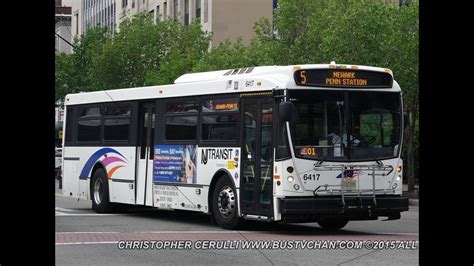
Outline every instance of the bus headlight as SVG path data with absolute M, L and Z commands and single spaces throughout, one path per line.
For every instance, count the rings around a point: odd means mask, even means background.
M 299 190 L 300 186 L 298 184 L 294 184 L 294 188 L 295 190 Z
M 400 181 L 401 180 L 401 176 L 399 174 L 396 178 L 396 181 Z
M 402 171 L 402 166 L 398 165 L 400 166 L 397 166 L 396 170 L 398 174 L 399 173 Z
M 288 176 L 287 178 L 288 182 L 293 183 L 294 181 L 294 177 L 292 176 Z

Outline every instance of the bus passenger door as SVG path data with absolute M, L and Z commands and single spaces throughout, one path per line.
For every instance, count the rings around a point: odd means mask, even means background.
M 153 146 L 154 144 L 155 122 L 156 104 L 153 102 L 148 102 L 139 104 L 139 117 L 138 130 L 137 134 L 138 138 L 137 145 L 138 145 L 137 152 L 137 162 L 135 182 L 136 185 L 135 190 L 136 195 L 135 196 L 136 201 L 135 204 L 140 205 L 147 205 L 151 206 L 153 204 L 152 195 L 152 183 L 153 175 L 152 177 L 154 150 Z
M 243 97 L 241 106 L 243 107 L 243 134 L 242 159 L 240 191 L 240 206 L 242 214 L 259 215 L 265 216 L 269 218 L 273 216 L 272 204 L 273 188 L 272 167 L 273 163 L 272 128 L 272 116 L 273 98 L 260 98 L 249 98 Z

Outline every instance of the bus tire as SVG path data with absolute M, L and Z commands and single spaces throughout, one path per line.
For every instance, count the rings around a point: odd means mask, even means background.
M 348 224 L 348 220 L 344 219 L 325 219 L 317 222 L 324 230 L 338 230 L 344 227 Z
M 92 205 L 92 209 L 99 213 L 104 213 L 112 211 L 112 206 L 109 199 L 109 194 L 108 181 L 104 169 L 100 168 L 94 172 L 92 179 L 91 192 Z
M 213 192 L 212 201 L 212 210 L 213 216 L 215 220 L 218 225 L 225 229 L 234 229 L 238 227 L 241 220 L 238 216 L 237 207 L 237 193 L 235 188 L 229 178 L 225 177 L 221 177 L 217 182 Z

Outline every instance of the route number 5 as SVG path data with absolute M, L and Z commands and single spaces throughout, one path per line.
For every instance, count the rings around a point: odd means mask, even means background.
M 306 71 L 301 71 L 300 74 L 301 82 L 302 84 L 306 84 L 307 80 L 306 73 Z

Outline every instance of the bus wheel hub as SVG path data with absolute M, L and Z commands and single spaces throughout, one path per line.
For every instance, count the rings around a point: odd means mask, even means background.
M 228 186 L 227 186 L 223 188 L 219 194 L 218 199 L 218 208 L 221 214 L 225 217 L 229 217 L 233 213 L 235 206 L 235 196 L 233 190 Z
M 94 199 L 95 203 L 99 205 L 101 203 L 103 195 L 102 182 L 103 181 L 99 178 L 98 177 L 95 181 L 94 188 Z

